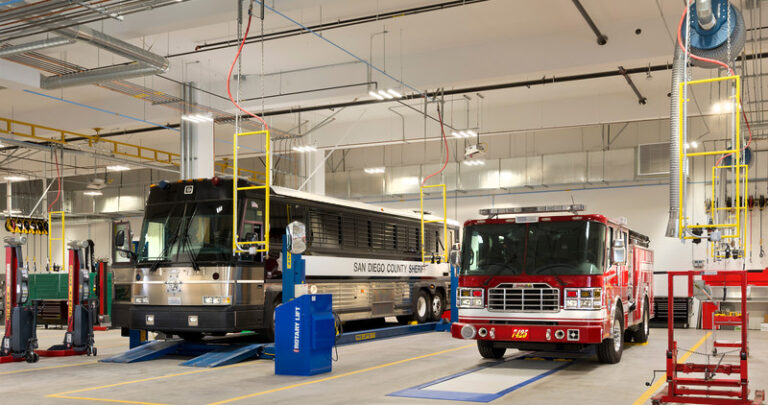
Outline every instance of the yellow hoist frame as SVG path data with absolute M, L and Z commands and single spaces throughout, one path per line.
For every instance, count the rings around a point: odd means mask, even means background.
M 679 109 L 679 154 L 680 162 L 678 175 L 679 179 L 679 206 L 678 227 L 680 231 L 680 238 L 687 240 L 698 239 L 698 236 L 686 236 L 686 230 L 714 228 L 720 228 L 733 230 L 733 232 L 722 236 L 723 239 L 738 239 L 740 245 L 746 233 L 747 200 L 748 180 L 748 166 L 742 163 L 742 155 L 740 125 L 741 104 L 740 99 L 740 76 L 728 76 L 679 83 L 679 93 L 683 95 L 685 86 L 726 81 L 734 81 L 735 91 L 734 95 L 729 97 L 733 105 L 735 148 L 731 149 L 697 152 L 688 152 L 685 147 L 685 135 L 683 130 L 686 118 L 683 113 L 684 109 L 684 104 L 691 101 L 680 96 Z M 712 187 L 710 212 L 713 220 L 713 224 L 697 225 L 686 224 L 687 217 L 684 210 L 685 192 L 684 181 L 684 175 L 689 157 L 707 156 L 716 156 L 719 155 L 730 155 L 732 165 L 721 165 L 712 167 Z M 717 196 L 716 191 L 719 177 L 718 170 L 732 170 L 735 193 L 733 207 L 716 207 Z M 717 223 L 719 211 L 728 211 L 728 221 Z M 717 258 L 716 249 L 712 249 L 712 256 Z
M 430 223 L 436 223 L 443 222 L 443 255 L 443 262 L 448 262 L 448 254 L 449 246 L 447 245 L 448 241 L 447 222 L 447 191 L 446 184 L 438 184 L 436 185 L 420 186 L 420 204 L 421 226 L 421 239 L 420 237 L 422 263 L 426 263 L 425 238 L 425 224 Z M 425 220 L 424 215 L 424 190 L 431 188 L 441 188 L 442 195 L 443 211 L 442 219 L 430 220 Z
M 240 253 L 248 253 L 248 249 L 242 249 L 240 245 L 262 245 L 255 251 L 268 254 L 269 250 L 270 230 L 270 194 L 271 178 L 270 155 L 270 135 L 268 130 L 237 133 L 233 134 L 233 174 L 233 205 L 232 216 L 233 220 L 232 227 L 232 245 L 233 255 Z M 264 239 L 257 241 L 246 241 L 238 242 L 238 191 L 249 190 L 256 190 L 259 189 L 264 189 Z M 238 167 L 238 141 L 240 136 L 251 136 L 254 135 L 265 135 L 265 148 L 266 152 L 265 165 L 265 172 L 257 172 L 250 170 L 242 169 Z M 238 187 L 238 175 L 244 171 L 248 173 L 261 175 L 264 176 L 264 184 Z
M 65 219 L 65 211 L 53 211 L 48 213 L 48 222 L 49 226 L 48 239 L 48 261 L 50 270 L 53 271 L 53 264 L 51 260 L 53 249 L 53 241 L 61 241 L 62 257 L 61 268 L 62 270 L 66 269 L 66 257 L 67 253 L 65 235 L 66 226 Z M 53 215 L 59 215 L 61 219 L 61 238 L 53 237 L 54 233 L 53 228 Z

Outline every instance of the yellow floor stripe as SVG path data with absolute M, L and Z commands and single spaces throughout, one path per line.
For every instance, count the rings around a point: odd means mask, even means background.
M 16 370 L 10 371 L 0 372 L 0 375 L 4 375 L 21 373 L 38 371 L 41 370 L 45 370 L 63 368 L 79 366 L 91 364 L 96 364 L 98 361 L 89 361 L 87 362 L 78 363 L 72 364 L 68 364 L 52 366 L 48 366 L 35 368 Z
M 641 405 L 645 403 L 649 400 L 651 396 L 655 394 L 663 385 L 666 381 L 666 375 L 658 380 L 641 395 L 638 399 L 634 401 L 632 405 Z M 678 363 L 682 363 L 690 357 L 693 351 L 697 349 L 711 336 L 712 332 L 708 332 L 705 336 L 700 339 L 691 349 L 684 354 L 678 359 Z
M 328 377 L 312 380 L 259 392 L 232 398 L 221 401 L 208 404 L 209 405 L 220 405 L 258 396 L 286 390 L 304 386 L 337 379 L 348 376 L 388 367 L 416 360 L 430 357 L 467 348 L 475 345 L 475 343 L 454 348 L 414 357 L 393 362 L 354 371 Z
M 162 404 L 137 401 L 97 398 L 79 397 L 68 395 L 73 394 L 126 385 L 182 376 L 220 370 L 248 365 L 252 363 L 252 361 L 237 364 L 213 368 L 208 368 L 196 370 L 141 379 L 93 387 L 79 389 L 46 395 L 46 397 L 54 398 L 88 400 L 93 401 L 112 402 L 151 405 L 164 405 Z

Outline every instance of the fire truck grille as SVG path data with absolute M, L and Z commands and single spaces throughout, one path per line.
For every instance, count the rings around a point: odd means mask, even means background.
M 535 284 L 531 286 L 521 287 L 514 287 L 503 284 L 488 290 L 488 311 L 511 312 L 555 312 L 559 311 L 559 299 L 560 293 L 558 289 L 552 288 L 546 284 Z

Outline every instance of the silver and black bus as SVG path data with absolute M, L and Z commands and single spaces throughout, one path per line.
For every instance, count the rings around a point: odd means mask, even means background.
M 124 328 L 154 331 L 190 339 L 256 329 L 272 337 L 273 309 L 281 303 L 282 238 L 287 224 L 297 220 L 305 224 L 307 250 L 302 256 L 306 262 L 306 280 L 311 293 L 332 293 L 334 311 L 345 321 L 397 316 L 400 321 L 414 319 L 421 322 L 439 319 L 450 300 L 449 264 L 442 259 L 457 235 L 457 223 L 450 221 L 445 239 L 443 222 L 424 223 L 425 258 L 422 262 L 420 214 L 331 198 L 273 186 L 269 192 L 270 213 L 269 252 L 233 254 L 233 215 L 238 225 L 238 242 L 264 240 L 266 194 L 263 189 L 237 191 L 237 209 L 232 208 L 233 179 L 213 178 L 160 183 L 150 188 L 138 244 L 131 266 L 115 270 L 115 300 L 113 306 L 113 324 Z M 245 181 L 239 179 L 238 187 L 248 186 Z

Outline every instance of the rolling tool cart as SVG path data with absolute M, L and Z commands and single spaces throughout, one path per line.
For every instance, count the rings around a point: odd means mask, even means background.
M 53 346 L 46 350 L 36 351 L 40 355 L 46 357 L 81 355 L 96 355 L 96 349 L 94 345 L 94 333 L 95 305 L 94 301 L 89 299 L 89 277 L 90 269 L 86 251 L 89 247 L 88 241 L 80 242 L 74 241 L 69 243 L 69 267 L 68 318 L 67 330 L 62 344 Z
M 755 391 L 754 398 L 749 400 L 750 391 L 748 387 L 748 359 L 749 355 L 747 342 L 748 326 L 746 309 L 747 293 L 747 271 L 736 271 L 718 272 L 740 277 L 740 290 L 741 312 L 715 317 L 714 322 L 719 325 L 737 325 L 741 326 L 739 342 L 730 342 L 714 339 L 713 344 L 713 354 L 706 353 L 707 359 L 714 358 L 713 363 L 677 363 L 678 343 L 675 339 L 674 334 L 672 297 L 674 276 L 687 276 L 690 290 L 694 284 L 694 276 L 711 273 L 700 271 L 669 271 L 668 276 L 670 316 L 668 320 L 668 349 L 666 353 L 666 374 L 667 386 L 651 399 L 654 405 L 673 403 L 686 404 L 747 405 L 764 405 L 765 393 L 761 390 Z M 707 289 L 705 284 L 696 282 L 697 296 L 701 293 L 703 300 L 713 300 L 711 291 Z M 738 363 L 724 362 L 728 347 L 738 353 Z M 682 377 L 683 374 L 703 374 L 703 377 Z M 718 348 L 724 349 L 722 354 L 718 354 Z M 727 378 L 719 378 L 723 374 Z M 730 378 L 733 374 L 737 378 Z
M 0 363 L 21 361 L 25 360 L 30 363 L 38 362 L 39 356 L 34 352 L 37 347 L 36 326 L 36 305 L 29 307 L 24 306 L 29 298 L 28 278 L 28 269 L 23 266 L 21 246 L 26 243 L 26 237 L 8 237 L 4 238 L 6 250 L 5 311 L 5 335 L 0 346 Z

